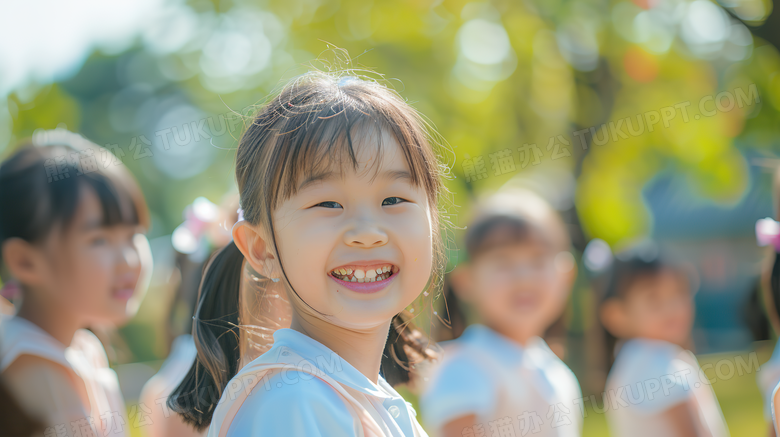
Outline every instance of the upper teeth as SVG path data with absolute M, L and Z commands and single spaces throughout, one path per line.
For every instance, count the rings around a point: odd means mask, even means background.
M 352 282 L 373 282 L 385 279 L 391 275 L 387 272 L 392 272 L 393 268 L 392 265 L 386 265 L 381 267 L 372 269 L 368 268 L 357 268 L 359 269 L 341 268 L 335 269 L 332 273 L 336 275 L 343 276 L 341 279 Z

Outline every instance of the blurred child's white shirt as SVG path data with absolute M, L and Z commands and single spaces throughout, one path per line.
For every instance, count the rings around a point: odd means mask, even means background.
M 487 327 L 479 324 L 472 324 L 458 339 L 440 343 L 444 350 L 443 360 L 430 378 L 429 383 L 421 399 L 421 406 L 426 424 L 432 436 L 440 434 L 443 425 L 461 416 L 475 414 L 477 418 L 474 430 L 464 430 L 464 435 L 520 435 L 573 437 L 581 435 L 583 417 L 577 403 L 582 401 L 581 391 L 575 375 L 549 348 L 542 338 L 535 338 L 524 347 Z M 507 432 L 509 426 L 515 430 L 514 434 Z
M 777 393 L 780 388 L 780 383 L 778 383 L 772 391 L 770 398 L 769 404 L 770 410 L 770 419 L 773 427 L 775 431 L 775 436 L 780 437 L 780 427 L 778 423 L 778 419 L 780 418 L 776 417 L 775 412 L 775 404 L 774 399 Z
M 216 409 L 208 433 L 208 437 L 217 437 L 232 408 L 239 407 L 227 430 L 227 436 L 303 436 L 307 437 L 328 436 L 364 436 L 361 422 L 355 420 L 354 414 L 371 416 L 381 430 L 382 436 L 403 437 L 428 437 L 416 419 L 416 411 L 380 375 L 376 384 L 323 344 L 293 329 L 283 328 L 274 332 L 274 342 L 271 349 L 245 366 L 229 383 Z M 234 401 L 246 388 L 252 369 L 267 363 L 278 363 L 289 362 L 283 370 L 270 372 L 253 385 L 243 404 L 236 405 Z M 360 405 L 355 411 L 336 390 L 323 380 L 311 374 L 292 369 L 293 365 L 323 373 L 351 395 Z
M 190 370 L 197 356 L 197 350 L 192 336 L 188 334 L 183 334 L 174 339 L 168 356 L 157 373 L 147 381 L 142 390 L 140 398 L 145 407 L 149 407 L 152 411 L 149 421 L 145 426 L 147 436 L 160 436 L 173 437 L 206 435 L 206 430 L 199 432 L 190 427 L 185 435 L 182 430 L 170 431 L 177 424 L 169 425 L 173 422 L 181 422 L 180 416 L 171 413 L 167 408 L 161 408 L 161 404 L 167 401 L 171 394 L 178 386 Z
M 780 381 L 780 342 L 775 348 L 771 357 L 766 363 L 761 366 L 757 376 L 759 387 L 764 399 L 764 415 L 767 421 L 772 420 L 772 414 L 771 410 L 772 398 L 775 389 Z
M 97 337 L 89 331 L 84 329 L 77 330 L 70 346 L 66 347 L 36 325 L 22 318 L 3 314 L 0 318 L 0 372 L 4 371 L 18 358 L 24 355 L 31 355 L 43 358 L 60 365 L 70 371 L 83 381 L 89 398 L 89 405 L 84 406 L 91 417 L 92 423 L 71 423 L 72 416 L 64 412 L 73 412 L 77 410 L 73 405 L 57 405 L 51 417 L 44 418 L 58 436 L 64 429 L 69 433 L 76 429 L 92 428 L 96 435 L 130 436 L 129 423 L 116 372 L 109 367 L 105 350 Z M 44 396 L 56 402 L 56 393 L 28 390 L 20 395 L 27 399 L 20 399 L 24 404 Z
M 607 398 L 605 407 L 611 434 L 616 437 L 644 437 L 670 435 L 674 434 L 670 429 L 671 424 L 664 420 L 661 413 L 683 402 L 694 400 L 698 407 L 701 424 L 708 428 L 711 437 L 727 437 L 729 433 L 721 409 L 709 382 L 692 353 L 666 341 L 637 338 L 627 341 L 621 348 L 608 377 L 606 387 Z
M 197 350 L 192 336 L 188 334 L 184 334 L 175 338 L 171 346 L 170 353 L 158 371 L 147 383 L 147 385 L 155 384 L 157 389 L 161 390 L 156 396 L 167 398 L 178 386 L 187 374 L 195 361 L 197 354 Z

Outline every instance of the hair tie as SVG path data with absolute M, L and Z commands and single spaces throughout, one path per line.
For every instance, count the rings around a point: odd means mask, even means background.
M 10 301 L 15 298 L 20 294 L 21 288 L 18 282 L 14 280 L 10 280 L 5 283 L 0 291 L 0 296 Z
M 344 87 L 342 86 L 348 85 L 355 82 L 361 82 L 359 81 L 361 80 L 356 77 L 352 76 L 345 76 L 340 78 L 337 84 L 340 87 Z
M 219 207 L 204 197 L 198 197 L 189 205 L 185 209 L 183 214 L 185 219 L 174 231 L 172 235 L 172 245 L 179 252 L 190 255 L 196 253 L 199 249 L 204 250 L 209 243 L 207 233 L 208 227 L 219 218 Z
M 771 244 L 774 248 L 776 252 L 780 252 L 780 223 L 770 218 L 763 219 L 759 219 L 756 223 L 756 235 L 758 246 L 766 246 Z
M 244 211 L 240 206 L 237 210 L 238 217 L 236 222 L 244 220 Z

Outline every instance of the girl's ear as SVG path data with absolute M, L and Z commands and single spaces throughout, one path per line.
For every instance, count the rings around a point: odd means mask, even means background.
M 254 270 L 269 278 L 278 280 L 276 273 L 276 261 L 262 233 L 254 226 L 243 220 L 236 223 L 232 230 L 233 240 L 237 247 Z
M 471 303 L 471 291 L 473 288 L 473 275 L 471 267 L 467 262 L 459 264 L 450 272 L 451 284 L 453 291 L 458 298 L 464 302 Z
M 44 280 L 47 270 L 43 260 L 34 246 L 23 239 L 14 237 L 5 241 L 2 246 L 2 258 L 7 266 L 11 276 L 21 283 L 33 287 L 40 285 Z
M 610 334 L 618 338 L 625 338 L 628 336 L 627 329 L 627 318 L 624 307 L 622 302 L 613 298 L 609 298 L 601 306 L 599 310 L 599 315 L 601 322 Z

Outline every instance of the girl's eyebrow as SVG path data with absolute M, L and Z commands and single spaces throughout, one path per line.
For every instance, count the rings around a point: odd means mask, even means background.
M 412 176 L 408 171 L 404 170 L 389 170 L 382 173 L 380 177 L 393 181 L 399 179 L 405 179 L 410 182 L 412 181 Z
M 81 227 L 82 231 L 86 232 L 103 227 L 102 220 L 98 219 L 90 219 Z
M 330 171 L 329 172 L 325 172 L 313 175 L 307 178 L 302 182 L 298 188 L 298 191 L 300 191 L 312 184 L 330 179 L 334 176 L 334 172 Z
M 330 171 L 312 175 L 305 179 L 298 188 L 298 192 L 312 184 L 330 179 L 334 177 L 334 172 Z M 390 180 L 405 179 L 411 182 L 412 178 L 411 174 L 406 170 L 388 170 L 381 173 L 379 176 L 384 179 Z

